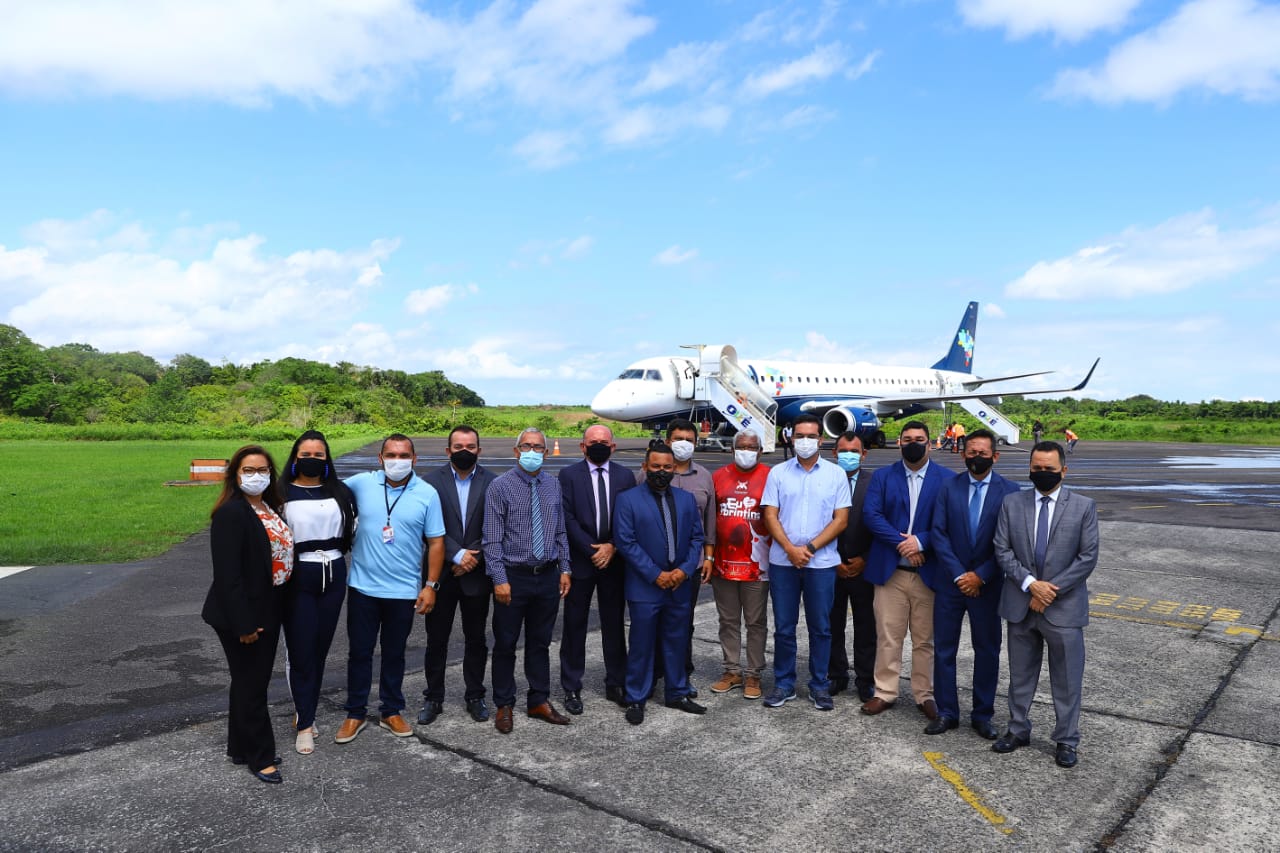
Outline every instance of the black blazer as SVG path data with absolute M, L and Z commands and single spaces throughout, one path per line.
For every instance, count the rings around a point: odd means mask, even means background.
M 594 493 L 596 486 L 589 463 L 583 459 L 561 470 L 559 475 L 565 519 L 566 532 L 569 543 L 571 572 L 574 578 L 590 578 L 597 572 L 591 560 L 594 550 L 590 546 L 597 543 Z M 635 474 L 612 459 L 609 463 L 609 508 L 611 528 L 618 495 L 637 485 Z M 621 565 L 620 555 L 615 554 L 614 563 L 608 569 Z
M 863 507 L 865 496 L 871 480 L 871 472 L 863 469 L 859 473 L 852 497 L 852 503 L 848 515 L 848 524 L 839 536 L 837 542 L 837 548 L 841 560 L 845 561 L 855 556 L 867 557 L 872 541 L 871 531 L 863 524 Z
M 242 636 L 255 632 L 259 628 L 271 629 L 280 623 L 280 598 L 272 582 L 272 557 L 270 544 L 265 528 L 253 507 L 243 497 L 235 496 L 213 514 L 210 536 L 213 571 L 213 579 L 202 610 L 202 619 L 215 629 Z
M 496 476 L 478 463 L 474 469 L 466 509 L 460 506 L 451 465 L 446 462 L 443 466 L 431 470 L 422 478 L 439 493 L 445 530 L 444 541 L 444 566 L 442 581 L 452 576 L 452 560 L 460 549 L 477 550 L 478 567 L 456 578 L 463 594 L 468 596 L 487 595 L 492 592 L 492 583 L 485 570 L 482 546 L 486 492 L 489 486 Z M 427 556 L 424 551 L 422 574 L 425 581 Z M 465 511 L 465 536 L 463 521 Z

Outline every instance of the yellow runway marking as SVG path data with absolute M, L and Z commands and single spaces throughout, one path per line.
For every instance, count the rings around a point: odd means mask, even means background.
M 1091 610 L 1089 614 L 1091 618 L 1099 618 L 1143 624 L 1201 631 L 1207 626 L 1203 623 L 1185 622 L 1174 620 L 1164 620 L 1141 616 Z M 1260 641 L 1280 641 L 1280 635 L 1276 634 L 1262 633 L 1260 629 L 1247 626 L 1233 626 L 1224 628 L 1224 634 L 1230 636 L 1246 635 L 1257 636 Z
M 1166 508 L 1168 505 L 1140 505 L 1132 507 L 1132 509 L 1151 509 Z
M 979 796 L 966 786 L 961 776 L 942 761 L 944 753 L 938 752 L 924 752 L 923 756 L 945 781 L 952 785 L 961 799 L 976 811 L 1003 834 L 1009 835 L 1013 833 L 1013 828 L 1005 826 L 1007 819 L 984 804 Z

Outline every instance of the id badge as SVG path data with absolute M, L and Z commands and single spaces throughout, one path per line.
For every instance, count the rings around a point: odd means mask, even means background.
M 382 540 L 384 545 L 390 545 L 394 543 L 394 530 L 392 526 L 387 525 L 382 528 Z

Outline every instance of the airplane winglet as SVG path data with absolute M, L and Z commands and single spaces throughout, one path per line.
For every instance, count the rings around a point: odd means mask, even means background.
M 1073 392 L 1083 390 L 1090 380 L 1100 361 L 1100 357 L 1095 360 L 1095 361 L 1085 378 L 1076 386 L 1070 390 Z

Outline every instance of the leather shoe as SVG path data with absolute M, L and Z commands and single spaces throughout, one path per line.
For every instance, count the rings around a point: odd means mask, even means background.
M 889 709 L 893 703 L 887 702 L 879 697 L 872 697 L 860 707 L 863 714 L 870 715 L 877 715 Z
M 343 722 L 335 734 L 334 739 L 335 743 L 344 744 L 354 740 L 357 735 L 366 727 L 368 722 L 366 718 L 355 718 L 347 717 Z
M 398 737 L 409 737 L 413 735 L 413 729 L 405 721 L 400 714 L 394 714 L 383 718 L 379 722 L 380 727 L 389 731 L 394 735 Z
M 268 784 L 281 784 L 283 780 L 278 768 L 269 772 L 265 772 L 261 770 L 257 771 L 252 771 L 254 776 L 261 781 Z
M 626 708 L 625 717 L 627 722 L 633 725 L 639 725 L 644 721 L 645 715 L 645 707 L 643 703 L 632 703 Z
M 943 716 L 939 716 L 928 724 L 923 732 L 928 735 L 938 735 L 954 729 L 958 728 L 958 721 L 949 717 Z
M 566 691 L 564 705 L 567 712 L 573 715 L 581 715 L 584 709 L 584 705 L 582 700 L 580 691 Z
M 1075 767 L 1078 761 L 1077 752 L 1074 747 L 1064 743 L 1058 743 L 1056 750 L 1055 761 L 1058 766 L 1065 768 L 1070 768 Z
M 698 704 L 688 695 L 677 700 L 665 702 L 666 707 L 682 711 L 687 713 L 699 715 L 704 714 L 706 710 L 705 706 Z
M 939 718 L 936 702 L 932 699 L 928 699 L 923 703 L 917 705 L 918 709 L 923 713 L 926 718 L 932 721 Z
M 466 705 L 468 713 L 475 722 L 485 722 L 489 719 L 490 715 L 489 709 L 483 697 L 474 699 L 467 700 Z
M 1017 738 L 1007 731 L 992 744 L 992 751 L 999 753 L 1010 753 L 1021 747 L 1027 746 L 1030 742 L 1030 738 Z
M 561 714 L 552 706 L 550 702 L 545 702 L 540 705 L 527 709 L 527 716 L 538 718 L 554 725 L 568 725 L 571 721 Z
M 976 720 L 971 722 L 971 727 L 983 738 L 989 740 L 994 740 L 999 736 L 996 728 L 990 721 L 982 720 Z
M 626 701 L 625 688 L 618 686 L 607 686 L 605 694 L 606 699 L 624 708 L 628 708 L 630 704 Z
M 496 711 L 495 720 L 495 726 L 498 732 L 503 734 L 507 734 L 511 733 L 513 726 L 513 707 L 509 705 L 507 706 L 499 706 Z
M 429 725 L 439 717 L 443 710 L 442 702 L 427 700 L 418 714 L 417 721 L 420 725 Z
M 850 682 L 848 677 L 832 677 L 829 679 L 830 685 L 829 693 L 833 696 L 837 695 L 847 690 Z

